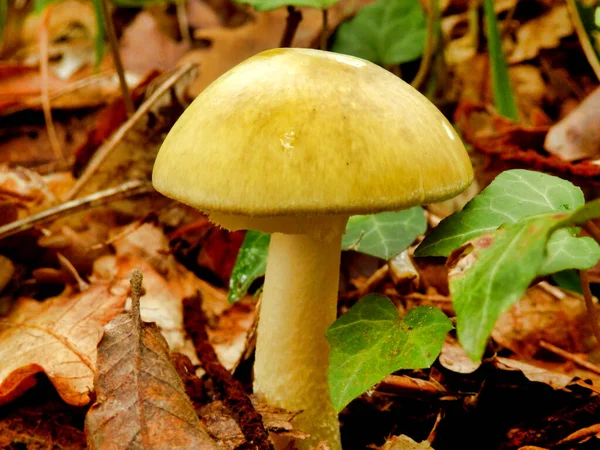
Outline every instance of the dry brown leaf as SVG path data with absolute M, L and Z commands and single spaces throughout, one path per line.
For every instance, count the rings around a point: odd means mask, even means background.
M 172 69 L 188 49 L 188 44 L 184 42 L 176 42 L 162 32 L 156 19 L 149 11 L 143 11 L 138 14 L 130 25 L 124 31 L 120 46 L 120 53 L 126 70 L 142 76 L 153 70 L 166 71 Z
M 561 39 L 570 35 L 574 32 L 573 26 L 568 13 L 567 6 L 563 4 L 559 4 L 546 13 L 527 22 L 520 27 L 517 32 L 517 42 L 512 52 L 508 57 L 508 62 L 513 64 L 535 58 L 542 49 L 551 49 L 559 46 Z
M 225 407 L 221 401 L 215 401 L 201 408 L 198 412 L 202 422 L 206 425 L 208 431 L 219 443 L 221 447 L 226 450 L 232 450 L 246 441 L 239 426 L 229 410 Z M 307 434 L 295 429 L 291 422 L 298 413 L 291 413 L 279 408 L 272 407 L 257 400 L 256 396 L 251 396 L 252 402 L 256 410 L 262 417 L 265 427 L 270 433 L 272 437 L 277 436 L 280 440 L 291 439 L 298 440 L 308 438 Z
M 189 95 L 194 98 L 209 84 L 225 72 L 246 59 L 262 51 L 278 47 L 285 27 L 287 12 L 283 7 L 275 10 L 255 13 L 254 20 L 236 28 L 217 28 L 198 31 L 194 34 L 197 39 L 211 41 L 210 47 L 191 51 L 183 58 L 181 63 L 192 61 L 200 64 L 200 74 L 197 80 L 190 86 Z M 301 8 L 303 17 L 295 36 L 292 47 L 310 47 L 318 38 L 322 29 L 322 14 L 320 10 L 313 8 Z M 375 0 L 344 0 L 329 8 L 329 26 L 332 30 L 343 20 L 352 15 L 363 6 L 371 3 Z
M 562 389 L 569 385 L 573 379 L 573 377 L 565 374 L 551 371 L 522 361 L 501 357 L 497 357 L 494 361 L 495 365 L 501 370 L 518 371 L 522 372 L 525 377 L 530 381 L 544 383 L 556 390 Z
M 459 343 L 457 339 L 448 335 L 444 343 L 439 359 L 440 364 L 447 369 L 457 373 L 468 374 L 475 372 L 480 366 L 482 362 L 474 362 L 466 353 Z
M 102 327 L 122 311 L 126 297 L 126 286 L 107 282 L 97 282 L 84 292 L 71 295 L 68 291 L 56 297 L 40 302 L 27 298 L 19 298 L 8 316 L 0 320 L 0 404 L 7 403 L 35 384 L 35 375 L 42 372 L 47 375 L 65 402 L 78 406 L 86 405 L 90 400 L 89 394 L 92 389 L 96 357 L 96 347 L 102 335 Z
M 433 450 L 433 448 L 429 442 L 425 441 L 418 443 L 409 437 L 405 435 L 398 436 L 393 436 L 389 438 L 381 448 L 381 450 Z
M 134 294 L 136 304 L 131 313 L 122 314 L 105 327 L 105 333 L 98 347 L 98 374 L 95 380 L 96 392 L 98 400 L 90 409 L 86 417 L 86 435 L 90 449 L 122 449 L 129 448 L 152 449 L 199 449 L 214 450 L 218 448 L 202 426 L 190 401 L 186 396 L 184 386 L 170 360 L 168 345 L 155 324 L 141 321 L 139 314 L 139 298 Z
M 594 344 L 588 314 L 582 299 L 556 288 L 556 292 L 545 289 L 539 284 L 526 291 L 522 298 L 507 312 L 501 315 L 496 324 L 492 333 L 492 338 L 501 345 L 511 350 L 518 355 L 526 359 L 533 358 L 540 350 L 539 341 L 543 340 L 573 353 L 582 353 L 590 350 Z
M 551 127 L 546 137 L 544 144 L 545 149 L 550 153 L 559 157 L 567 161 L 574 161 L 589 158 L 597 158 L 600 151 L 600 131 L 598 124 L 600 121 L 600 88 L 597 88 L 593 93 L 586 97 L 584 101 L 574 110 L 558 123 Z

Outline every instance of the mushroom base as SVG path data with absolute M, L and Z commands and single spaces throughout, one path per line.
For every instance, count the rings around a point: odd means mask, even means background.
M 274 233 L 271 240 L 258 329 L 254 375 L 254 391 L 263 396 L 269 404 L 290 411 L 304 411 L 293 421 L 297 429 L 310 433 L 311 438 L 294 443 L 300 449 L 310 449 L 321 441 L 326 441 L 331 450 L 341 450 L 338 416 L 331 403 L 328 382 L 329 346 L 325 336 L 326 329 L 336 320 L 341 240 L 347 219 L 334 218 L 330 224 L 333 236 L 323 239 L 312 236 Z

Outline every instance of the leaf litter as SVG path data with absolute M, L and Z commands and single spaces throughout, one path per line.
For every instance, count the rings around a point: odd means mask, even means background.
M 131 307 L 125 302 L 127 278 L 134 268 L 144 272 L 146 293 L 141 300 L 141 319 L 157 322 L 152 342 L 166 340 L 154 354 L 167 368 L 171 350 L 185 354 L 174 358 L 200 420 L 188 416 L 225 449 L 248 445 L 237 415 L 227 405 L 231 395 L 216 386 L 201 364 L 184 323 L 183 299 L 200 294 L 208 345 L 213 348 L 225 371 L 241 382 L 242 392 L 250 385 L 256 302 L 252 295 L 260 294 L 260 270 L 251 273 L 233 305 L 228 305 L 226 289 L 244 233 L 232 235 L 213 227 L 198 213 L 147 194 L 118 202 L 111 200 L 83 213 L 68 209 L 0 242 L 7 281 L 3 279 L 0 304 L 12 309 L 0 321 L 0 385 L 4 404 L 0 409 L 0 444 L 82 448 L 82 418 L 92 401 L 102 400 L 100 381 L 94 386 L 96 346 L 106 322 Z M 127 119 L 110 54 L 106 52 L 95 72 L 93 44 L 95 22 L 89 2 L 59 1 L 49 27 L 51 104 L 58 136 L 70 162 L 58 171 L 39 112 L 41 83 L 35 26 L 22 27 L 24 36 L 6 36 L 0 67 L 0 142 L 4 164 L 0 209 L 3 225 L 64 204 L 65 198 L 82 197 L 131 181 L 148 180 L 154 155 L 164 135 L 190 100 L 214 79 L 240 61 L 264 49 L 278 47 L 286 20 L 286 8 L 260 13 L 225 1 L 185 2 L 192 47 L 184 38 L 176 6 L 114 10 L 127 77 L 136 106 L 152 100 L 134 122 Z M 450 333 L 431 369 L 395 371 L 366 391 L 341 412 L 343 435 L 348 448 L 501 448 L 595 448 L 598 377 L 580 363 L 599 363 L 582 297 L 547 280 L 531 287 L 496 323 L 480 364 L 473 363 Z M 429 87 L 431 96 L 460 129 L 476 164 L 477 185 L 465 200 L 425 211 L 431 225 L 460 208 L 501 172 L 513 168 L 537 169 L 575 181 L 591 201 L 599 173 L 593 116 L 596 83 L 563 5 L 550 2 L 495 2 L 521 121 L 517 124 L 499 117 L 493 109 L 488 57 L 475 8 L 453 0 L 444 2 L 441 25 L 447 65 L 435 57 L 429 75 L 438 85 Z M 360 245 L 343 253 L 340 313 L 348 312 L 364 294 L 386 294 L 401 318 L 417 306 L 436 307 L 455 320 L 444 256 L 412 256 L 422 237 L 415 237 L 400 260 L 388 262 L 358 254 Z M 291 425 L 296 412 L 277 411 L 249 397 L 267 432 L 286 441 L 306 437 Z M 304 17 L 292 45 L 315 48 L 321 35 L 321 12 L 302 8 Z M 330 46 L 335 48 L 339 26 L 373 1 L 341 2 L 329 9 Z M 43 411 L 54 411 L 30 396 L 57 390 L 60 404 L 82 405 L 75 410 L 59 411 L 53 423 Z M 34 345 L 69 346 L 76 352 L 24 352 L 12 362 L 2 353 Z M 167 371 L 177 389 L 179 411 L 193 412 L 172 366 Z M 389 69 L 410 81 L 420 62 L 404 62 Z M 201 65 L 167 86 L 163 84 L 190 60 Z M 111 155 L 94 164 L 96 149 L 112 145 Z M 8 29 L 14 30 L 13 17 L 22 17 L 26 11 L 11 5 Z M 77 333 L 87 323 L 89 337 Z M 597 282 L 597 269 L 590 269 L 590 277 Z M 154 99 L 151 95 L 162 87 L 165 91 Z M 80 183 L 75 193 L 73 172 Z M 142 387 L 152 390 L 152 380 Z

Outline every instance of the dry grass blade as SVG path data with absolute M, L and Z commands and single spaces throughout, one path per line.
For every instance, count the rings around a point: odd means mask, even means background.
M 217 449 L 216 445 L 202 427 L 191 403 L 186 396 L 184 386 L 170 360 L 167 343 L 154 324 L 142 322 L 139 315 L 139 299 L 141 288 L 141 272 L 135 270 L 132 279 L 132 313 L 120 315 L 105 328 L 105 334 L 98 347 L 98 374 L 95 383 L 98 401 L 91 407 L 86 417 L 86 432 L 89 449 L 123 449 L 128 448 L 151 449 Z

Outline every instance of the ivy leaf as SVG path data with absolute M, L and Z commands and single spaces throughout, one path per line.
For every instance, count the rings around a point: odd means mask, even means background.
M 271 10 L 286 6 L 305 7 L 309 7 L 322 9 L 326 9 L 341 1 L 339 0 L 234 0 L 237 2 L 251 5 L 255 10 L 262 11 Z
M 499 316 L 506 311 L 520 299 L 538 272 L 544 261 L 546 242 L 552 230 L 561 222 L 552 216 L 540 216 L 510 225 L 476 239 L 465 248 L 468 253 L 449 273 L 449 284 L 454 306 L 457 316 L 457 331 L 460 342 L 468 355 L 475 361 L 481 360 L 486 343 Z
M 415 256 L 446 256 L 469 241 L 487 232 L 495 230 L 502 225 L 516 222 L 527 217 L 554 212 L 567 213 L 575 210 L 584 204 L 584 198 L 581 190 L 568 181 L 543 173 L 518 169 L 503 172 L 484 190 L 466 205 L 464 209 L 443 220 L 423 241 L 415 252 Z
M 342 242 L 342 249 L 347 250 L 353 250 L 387 260 L 393 258 L 404 250 L 420 235 L 426 231 L 427 224 L 423 209 L 419 206 L 407 210 L 396 212 L 385 212 L 377 214 L 354 216 L 350 217 Z
M 402 320 L 399 316 L 398 311 L 391 301 L 382 295 L 372 294 L 363 298 L 349 311 L 340 317 L 327 331 L 327 337 L 331 350 L 329 373 L 329 384 L 334 407 L 338 412 L 353 399 L 380 381 L 387 375 L 399 369 L 424 368 L 429 367 L 439 355 L 447 332 L 452 329 L 451 321 L 439 310 L 432 307 L 421 307 L 410 310 Z
M 265 274 L 270 239 L 270 235 L 256 231 L 247 231 L 245 238 L 239 251 L 237 259 L 230 278 L 229 285 L 228 301 L 232 303 L 237 301 L 244 296 L 254 281 Z
M 600 245 L 593 239 L 589 237 L 584 237 L 578 238 L 573 235 L 573 231 L 568 229 L 562 229 L 555 232 L 551 237 L 547 245 L 547 255 L 541 267 L 538 272 L 538 275 L 543 276 L 570 269 L 577 269 L 582 270 L 589 269 L 595 265 L 600 259 Z
M 423 52 L 426 34 L 426 19 L 419 2 L 412 0 L 380 0 L 375 3 L 361 9 L 352 20 L 344 23 L 338 28 L 332 48 L 334 52 L 342 53 L 357 56 L 385 66 L 395 65 L 417 59 Z

